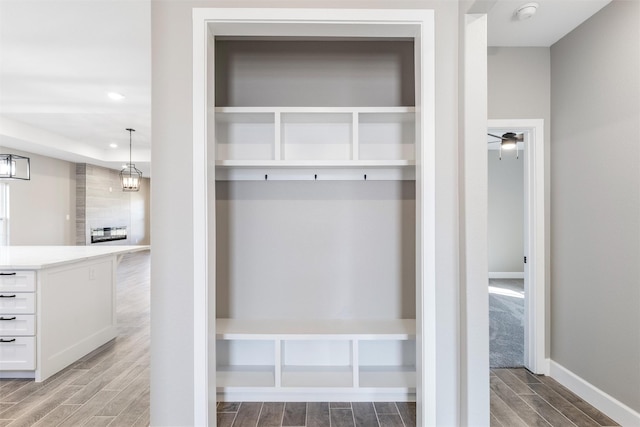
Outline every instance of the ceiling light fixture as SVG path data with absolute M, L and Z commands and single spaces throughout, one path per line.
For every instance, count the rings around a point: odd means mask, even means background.
M 30 180 L 30 159 L 27 157 L 11 154 L 0 154 L 0 179 L 7 180 Z
M 141 178 L 142 178 L 142 172 L 136 168 L 132 161 L 132 133 L 136 130 L 131 128 L 126 129 L 130 134 L 130 157 L 129 162 L 120 172 L 120 178 L 123 191 L 128 192 L 135 192 L 139 191 Z
M 115 143 L 112 143 L 108 145 L 112 148 L 116 148 L 119 146 Z
M 499 158 L 501 161 L 501 154 L 503 149 L 508 150 L 516 149 L 516 159 L 520 158 L 519 157 L 518 142 L 524 141 L 524 134 L 517 134 L 513 132 L 508 132 L 500 136 L 488 133 L 488 135 L 497 138 L 501 141 L 493 141 L 489 143 L 500 142 L 499 153 Z
M 110 92 L 106 95 L 111 99 L 117 101 L 122 100 L 126 97 L 125 96 L 119 93 L 115 92 Z
M 515 14 L 518 20 L 523 21 L 521 20 L 526 20 L 532 17 L 537 11 L 539 4 L 535 2 L 531 2 L 523 5 L 516 9 Z

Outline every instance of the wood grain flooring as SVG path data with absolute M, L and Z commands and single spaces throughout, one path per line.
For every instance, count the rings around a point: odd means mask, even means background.
M 118 267 L 118 337 L 42 383 L 36 383 L 32 380 L 0 380 L 0 427 L 5 426 L 98 426 L 127 427 L 148 426 L 150 421 L 149 394 L 149 276 L 150 256 L 148 252 L 127 255 Z M 491 425 L 499 427 L 524 426 L 570 426 L 574 427 L 617 426 L 615 422 L 550 378 L 532 375 L 523 369 L 493 369 L 491 373 Z M 220 402 L 217 406 L 217 427 L 415 427 L 416 403 L 398 402 L 312 402 L 306 403 L 262 402 Z

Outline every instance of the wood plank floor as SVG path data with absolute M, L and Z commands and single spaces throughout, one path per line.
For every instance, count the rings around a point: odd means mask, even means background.
M 148 252 L 129 255 L 124 258 L 118 269 L 118 337 L 42 383 L 36 383 L 31 380 L 0 380 L 0 426 L 100 426 L 123 427 L 149 425 L 149 278 L 150 256 Z M 531 375 L 523 369 L 497 369 L 491 371 L 491 426 L 613 426 L 617 424 L 550 378 Z M 220 402 L 217 417 L 219 427 L 295 426 L 316 427 L 415 427 L 415 404 L 403 402 L 322 403 Z

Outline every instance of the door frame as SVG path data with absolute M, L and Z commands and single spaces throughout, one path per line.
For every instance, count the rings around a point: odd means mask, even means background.
M 549 364 L 546 356 L 547 321 L 546 299 L 547 293 L 546 285 L 545 234 L 545 196 L 544 119 L 490 119 L 487 124 L 487 128 L 493 132 L 527 132 L 529 136 L 524 145 L 524 197 L 525 201 L 524 230 L 525 255 L 527 259 L 525 266 L 525 326 L 524 337 L 525 341 L 524 364 L 527 369 L 536 374 L 549 374 Z

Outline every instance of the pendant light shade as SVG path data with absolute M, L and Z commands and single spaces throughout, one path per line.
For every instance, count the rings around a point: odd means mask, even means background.
M 5 180 L 30 180 L 30 158 L 11 154 L 0 154 L 0 179 Z
M 120 172 L 120 178 L 123 191 L 128 192 L 135 192 L 139 191 L 142 176 L 142 172 L 138 170 L 132 162 L 132 133 L 135 129 L 128 128 L 126 129 L 130 134 L 130 157 L 129 162 Z

